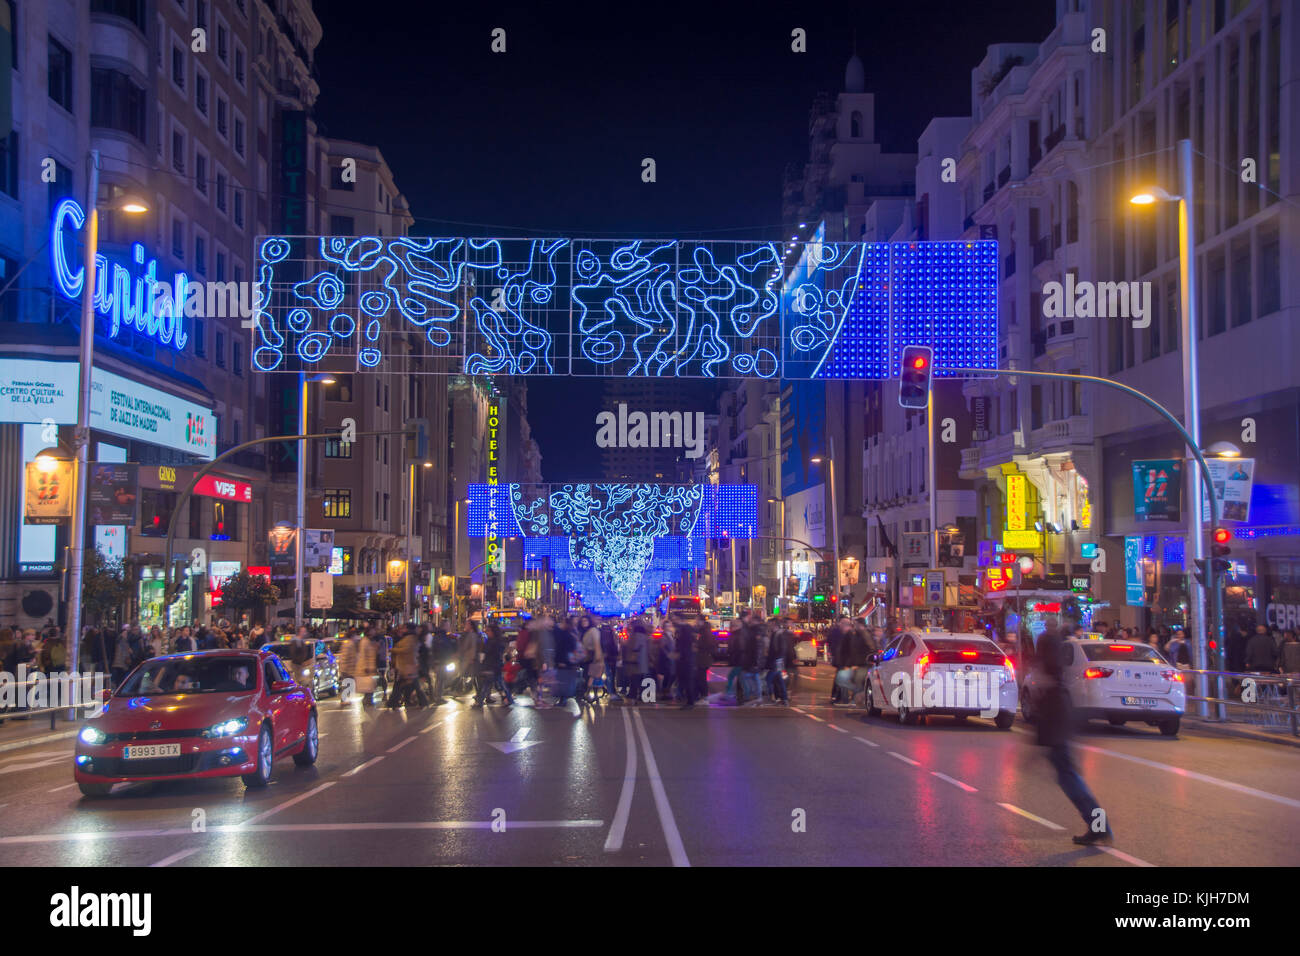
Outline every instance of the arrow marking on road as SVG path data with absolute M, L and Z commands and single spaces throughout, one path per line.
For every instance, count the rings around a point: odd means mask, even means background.
M 529 734 L 530 728 L 520 728 L 509 742 L 489 742 L 490 746 L 495 747 L 503 753 L 509 754 L 524 750 L 541 742 L 525 740 Z

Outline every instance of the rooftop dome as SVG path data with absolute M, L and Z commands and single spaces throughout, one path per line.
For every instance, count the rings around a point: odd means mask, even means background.
M 846 65 L 844 88 L 847 93 L 860 93 L 865 92 L 865 75 L 864 64 L 855 52 Z

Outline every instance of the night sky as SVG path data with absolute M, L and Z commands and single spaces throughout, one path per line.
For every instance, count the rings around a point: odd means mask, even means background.
M 365 5 L 349 0 L 316 0 L 315 9 L 325 31 L 316 59 L 322 90 L 314 115 L 324 135 L 379 145 L 412 209 L 416 234 L 770 239 L 788 234 L 779 219 L 783 170 L 806 159 L 808 114 L 816 93 L 842 91 L 844 67 L 855 45 L 865 64 L 867 90 L 876 94 L 877 136 L 889 151 L 914 151 L 916 138 L 931 117 L 969 114 L 970 73 L 992 42 L 1040 42 L 1054 26 L 1053 0 L 823 4 L 631 3 L 577 6 L 418 3 Z M 530 381 L 530 417 L 548 481 L 595 476 L 594 418 L 602 384 L 589 378 Z M 706 409 L 710 392 L 685 389 L 680 407 Z M 806 29 L 808 53 L 791 53 L 791 29 Z M 507 30 L 507 53 L 489 51 L 494 27 Z M 642 158 L 656 159 L 657 183 L 641 182 Z

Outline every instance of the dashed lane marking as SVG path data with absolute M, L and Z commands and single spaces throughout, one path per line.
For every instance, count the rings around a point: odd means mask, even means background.
M 1154 868 L 1156 865 L 1132 856 L 1114 848 L 1114 847 L 1099 846 L 1095 847 L 1105 852 L 1134 866 L 1149 868 Z
M 888 751 L 888 755 L 914 766 L 920 766 L 919 762 L 894 751 Z
M 305 793 L 301 794 L 263 812 L 237 825 L 239 828 L 251 826 L 279 812 L 305 800 L 335 785 L 335 781 L 329 781 Z
M 962 789 L 967 792 L 977 792 L 977 788 L 974 787 L 938 771 L 930 771 L 933 775 Z
M 412 735 L 393 747 L 388 749 L 387 753 L 391 754 L 399 750 L 403 747 L 415 740 L 415 736 Z
M 1050 829 L 1058 831 L 1064 831 L 1064 827 L 1022 809 L 1011 804 L 999 802 L 998 805 L 1009 811 L 1040 824 Z
M 862 743 L 871 747 L 879 747 L 879 744 L 868 739 L 864 738 L 860 736 L 855 736 L 854 739 Z
M 344 773 L 342 777 L 349 777 L 357 774 L 384 759 L 384 755 L 380 755 Z

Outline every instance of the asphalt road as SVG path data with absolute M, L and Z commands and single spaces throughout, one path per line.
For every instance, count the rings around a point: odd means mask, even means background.
M 575 717 L 563 708 L 468 708 L 469 699 L 428 710 L 372 711 L 322 700 L 320 758 L 312 769 L 277 761 L 271 787 L 247 792 L 238 779 L 121 785 L 105 800 L 83 800 L 73 781 L 71 739 L 0 753 L 0 865 L 15 866 L 434 865 L 660 865 L 1223 866 L 1300 864 L 1300 847 L 1289 837 L 1300 825 L 1300 752 L 1294 748 L 1185 730 L 1173 740 L 1149 728 L 1096 725 L 1075 739 L 1077 762 L 1118 834 L 1114 848 L 1079 848 L 1069 838 L 1085 829 L 1024 724 L 999 732 L 990 721 L 935 718 L 911 728 L 849 708 L 828 706 L 830 670 L 823 666 L 803 675 L 793 707 L 677 707 L 670 705 L 608 705 Z

